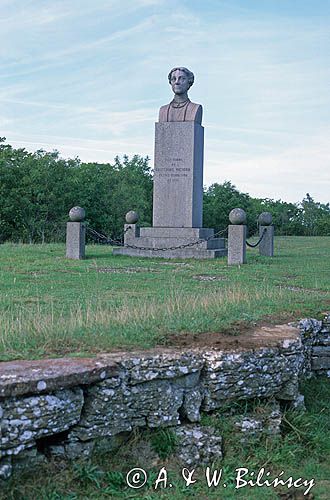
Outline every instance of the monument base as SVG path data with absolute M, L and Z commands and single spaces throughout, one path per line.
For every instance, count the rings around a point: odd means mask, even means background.
M 141 228 L 134 224 L 126 224 L 125 227 L 124 247 L 114 248 L 113 255 L 124 255 L 144 257 L 177 258 L 187 258 L 206 259 L 222 257 L 227 255 L 227 251 L 224 238 L 213 238 L 214 230 L 205 228 L 154 227 L 149 227 Z

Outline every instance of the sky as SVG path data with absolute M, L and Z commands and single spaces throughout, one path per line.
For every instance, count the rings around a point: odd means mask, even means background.
M 172 67 L 185 66 L 195 73 L 195 82 L 189 93 L 191 101 L 202 104 L 205 133 L 204 160 L 204 186 L 230 181 L 241 191 L 256 197 L 299 203 L 308 192 L 317 201 L 328 204 L 330 197 L 330 0 L 149 0 L 13 0 L 0 0 L 0 136 L 6 137 L 9 144 L 32 151 L 43 149 L 47 151 L 58 150 L 63 158 L 77 157 L 86 162 L 113 162 L 114 156 L 133 155 L 149 156 L 152 166 L 154 153 L 154 124 L 157 120 L 159 107 L 171 101 L 173 95 L 166 76 Z

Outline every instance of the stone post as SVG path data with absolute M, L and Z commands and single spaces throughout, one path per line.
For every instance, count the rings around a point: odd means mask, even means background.
M 228 265 L 238 265 L 246 263 L 246 245 L 247 227 L 245 223 L 246 221 L 246 215 L 245 211 L 239 208 L 236 208 L 231 211 L 229 215 L 229 219 L 231 223 L 228 227 Z
M 274 227 L 275 226 L 271 225 L 272 221 L 272 215 L 268 212 L 264 212 L 259 215 L 258 219 L 259 225 L 259 237 L 266 231 L 259 245 L 259 254 L 264 256 L 273 257 L 274 253 Z
M 124 245 L 135 245 L 136 243 L 136 238 L 140 236 L 140 226 L 138 225 L 137 224 L 139 217 L 138 213 L 134 211 L 128 211 L 125 216 L 126 224 L 124 224 Z
M 85 210 L 80 207 L 73 207 L 69 213 L 70 222 L 67 223 L 66 240 L 66 257 L 70 259 L 85 259 L 85 237 L 86 229 L 84 221 L 85 217 Z

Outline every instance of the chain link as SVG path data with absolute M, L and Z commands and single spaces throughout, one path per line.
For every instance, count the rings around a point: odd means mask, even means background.
M 87 229 L 86 227 L 88 233 L 94 241 L 100 244 L 106 244 L 118 246 L 123 246 L 123 244 L 121 241 L 112 239 L 106 236 L 87 226 Z
M 258 243 L 252 244 L 251 244 L 246 240 L 247 247 L 248 245 L 250 248 L 254 248 L 258 246 L 264 237 L 265 233 L 266 235 L 267 230 L 266 227 L 263 231 L 263 232 L 261 236 L 257 242 Z
M 101 244 L 106 244 L 128 248 L 143 250 L 161 251 L 174 250 L 186 248 L 194 246 L 208 241 L 226 232 L 228 228 L 228 225 L 225 229 L 221 230 L 214 234 L 204 239 L 199 239 L 193 242 L 176 246 L 166 247 L 159 247 L 161 248 L 153 247 L 147 247 L 127 244 L 123 244 L 120 240 L 114 240 L 102 234 L 91 228 L 87 227 L 87 231 L 94 240 Z M 124 236 L 132 227 L 130 226 L 126 228 L 123 234 Z

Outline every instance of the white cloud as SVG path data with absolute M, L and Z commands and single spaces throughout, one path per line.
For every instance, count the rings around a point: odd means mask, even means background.
M 241 190 L 257 197 L 281 198 L 285 201 L 300 201 L 306 192 L 315 193 L 316 200 L 326 203 L 330 201 L 330 146 L 328 138 L 330 130 L 324 130 L 319 135 L 310 138 L 308 142 L 302 139 L 299 145 L 263 154 L 249 154 L 244 158 L 242 154 L 237 157 L 230 153 L 222 154 L 218 151 L 212 150 L 206 153 L 205 184 L 230 180 Z
M 155 112 L 151 109 L 142 108 L 137 110 L 117 112 L 99 113 L 90 120 L 87 126 L 89 129 L 93 129 L 97 131 L 109 131 L 116 136 L 121 136 L 129 128 L 131 128 L 135 125 L 140 125 L 144 123 L 150 124 L 155 118 Z
M 148 144 L 146 148 L 144 140 L 133 140 L 129 139 L 116 141 L 114 144 L 114 141 L 85 139 L 71 137 L 51 136 L 41 136 L 25 135 L 24 139 L 13 132 L 7 140 L 13 147 L 24 147 L 30 150 L 44 149 L 47 151 L 58 150 L 63 157 L 68 157 L 72 158 L 78 156 L 83 162 L 108 162 L 112 163 L 115 156 L 122 156 L 126 154 L 131 157 L 139 151 L 140 156 L 148 156 L 149 151 Z
M 12 119 L 11 121 L 10 119 L 6 117 L 0 116 L 0 129 L 6 127 L 12 123 Z M 0 134 L 1 136 L 1 132 L 0 130 Z

